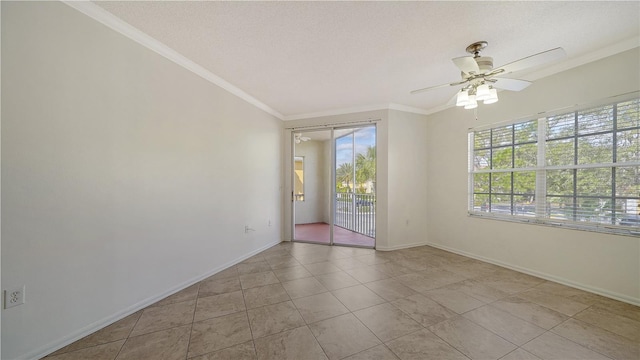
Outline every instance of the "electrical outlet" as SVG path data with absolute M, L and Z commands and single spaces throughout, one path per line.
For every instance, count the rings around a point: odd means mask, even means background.
M 4 308 L 6 309 L 26 303 L 25 302 L 25 285 L 20 288 L 16 288 L 9 290 L 4 290 L 4 304 L 5 304 Z
M 270 219 L 268 222 L 268 227 L 271 227 L 272 224 Z

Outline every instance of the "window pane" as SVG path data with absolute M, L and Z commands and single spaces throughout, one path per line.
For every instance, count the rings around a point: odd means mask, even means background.
M 545 156 L 547 165 L 551 166 L 570 165 L 574 165 L 574 139 L 567 139 L 563 140 L 547 141 L 546 144 L 546 152 Z
M 620 129 L 635 127 L 640 127 L 640 99 L 635 99 L 627 102 L 619 103 L 617 107 L 617 128 Z
M 547 199 L 548 208 L 547 211 L 547 216 L 552 219 L 567 220 L 573 220 L 573 197 L 558 197 L 548 196 Z
M 491 207 L 490 211 L 493 213 L 503 214 L 507 215 L 511 215 L 511 195 L 491 195 Z
M 617 133 L 617 147 L 616 162 L 621 163 L 621 162 L 640 161 L 640 128 L 635 130 L 623 131 Z
M 513 143 L 512 130 L 512 125 L 502 127 L 494 128 L 492 132 L 492 146 L 494 147 L 504 145 L 508 145 Z
M 489 148 L 491 145 L 491 131 L 492 130 L 488 129 L 487 130 L 479 131 L 474 132 L 474 149 Z
M 576 187 L 577 195 L 582 196 L 610 196 L 612 192 L 612 168 L 593 168 L 589 169 L 577 169 L 577 185 Z
M 612 224 L 612 207 L 611 198 L 577 198 L 576 221 L 586 221 L 600 223 L 605 223 Z
M 489 209 L 489 195 L 484 195 L 474 194 L 473 201 L 473 205 L 474 211 L 488 211 Z
M 488 148 L 487 150 L 475 150 L 474 153 L 474 170 L 488 169 L 490 166 L 490 156 L 491 152 Z
M 530 143 L 532 144 L 516 145 L 515 148 L 515 156 L 514 158 L 515 164 L 514 168 L 534 167 L 537 165 L 537 143 Z
M 631 226 L 640 227 L 640 198 L 634 198 L 632 199 L 620 199 L 616 200 L 616 216 L 617 224 L 625 226 Z
M 532 195 L 535 194 L 536 175 L 535 171 L 529 171 L 525 172 L 513 172 L 513 180 L 514 194 L 528 194 Z
M 620 167 L 616 168 L 616 195 L 624 197 L 640 197 L 640 167 L 636 166 L 632 166 L 630 167 Z
M 533 120 L 535 121 L 531 121 L 514 125 L 514 134 L 515 136 L 514 143 L 522 143 L 536 141 L 537 139 L 537 120 Z
M 613 162 L 612 139 L 612 133 L 605 134 L 588 136 L 578 138 L 578 164 L 586 164 L 609 163 Z
M 514 195 L 514 210 L 513 214 L 519 216 L 535 217 L 535 203 L 533 200 L 533 196 L 518 196 Z
M 505 147 L 503 148 L 493 149 L 492 160 L 492 169 L 508 169 L 512 168 L 512 155 L 513 151 L 512 147 Z
M 573 170 L 551 170 L 547 172 L 546 182 L 547 186 L 547 195 L 573 195 L 573 190 L 574 186 L 573 179 Z
M 511 177 L 512 173 L 492 173 L 491 190 L 492 193 L 502 193 L 511 194 Z
M 575 133 L 575 117 L 574 113 L 568 113 L 547 118 L 547 128 L 546 133 L 547 139 L 554 139 L 569 136 L 573 136 Z
M 609 105 L 578 112 L 578 134 L 587 134 L 605 131 L 611 131 L 613 128 L 613 105 Z
M 481 174 L 475 174 L 473 175 L 474 187 L 474 193 L 489 193 L 489 188 L 490 174 L 488 173 L 483 173 Z

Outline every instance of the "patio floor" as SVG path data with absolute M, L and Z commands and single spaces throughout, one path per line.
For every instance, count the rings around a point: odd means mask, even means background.
M 326 223 L 313 223 L 309 224 L 295 224 L 295 240 L 315 242 L 328 244 L 330 237 L 330 225 Z M 375 238 L 369 237 L 343 228 L 335 225 L 334 230 L 334 243 L 337 244 L 362 246 L 373 247 L 375 246 Z

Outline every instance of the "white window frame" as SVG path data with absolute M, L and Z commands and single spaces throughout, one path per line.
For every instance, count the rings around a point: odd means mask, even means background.
M 599 102 L 568 108 L 546 113 L 542 116 L 530 117 L 503 123 L 469 129 L 468 138 L 468 216 L 490 219 L 544 225 L 588 231 L 610 233 L 631 236 L 640 236 L 640 224 L 631 226 L 593 222 L 554 219 L 547 216 L 547 187 L 546 183 L 547 171 L 569 169 L 608 168 L 613 168 L 631 166 L 640 166 L 640 161 L 615 162 L 591 164 L 552 166 L 546 165 L 545 154 L 547 141 L 546 130 L 548 117 L 570 113 L 576 113 L 583 110 L 611 105 L 639 99 L 640 92 L 634 92 Z M 475 142 L 474 136 L 476 132 L 496 129 L 511 125 L 526 123 L 537 119 L 537 140 L 535 144 L 537 148 L 537 163 L 535 167 L 516 168 L 514 162 L 511 169 L 474 169 L 474 154 Z M 524 171 L 535 171 L 536 175 L 535 190 L 535 215 L 525 216 L 513 214 L 513 201 L 510 214 L 482 211 L 474 208 L 474 175 L 486 173 L 492 174 L 521 172 Z M 512 181 L 511 196 L 515 193 Z M 574 192 L 572 196 L 576 199 L 580 197 Z M 491 144 L 489 148 L 494 149 L 499 147 Z M 515 139 L 512 139 L 512 145 L 515 149 Z M 611 131 L 614 135 L 616 130 L 615 126 Z M 611 198 L 616 199 L 615 192 Z M 612 190 L 616 186 L 612 183 Z M 617 147 L 614 142 L 613 147 Z

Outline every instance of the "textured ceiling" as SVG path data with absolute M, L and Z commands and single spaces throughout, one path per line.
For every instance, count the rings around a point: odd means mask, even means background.
M 316 113 L 393 103 L 429 111 L 446 103 L 456 90 L 449 88 L 413 95 L 408 91 L 459 79 L 460 73 L 449 59 L 467 55 L 464 48 L 473 41 L 486 40 L 490 45 L 482 54 L 493 57 L 496 66 L 555 47 L 563 47 L 568 55 L 564 62 L 570 63 L 618 43 L 638 41 L 640 34 L 640 2 L 321 2 L 128 2 L 95 2 L 101 7 L 249 94 L 289 119 Z M 526 73 L 513 75 L 528 79 Z

